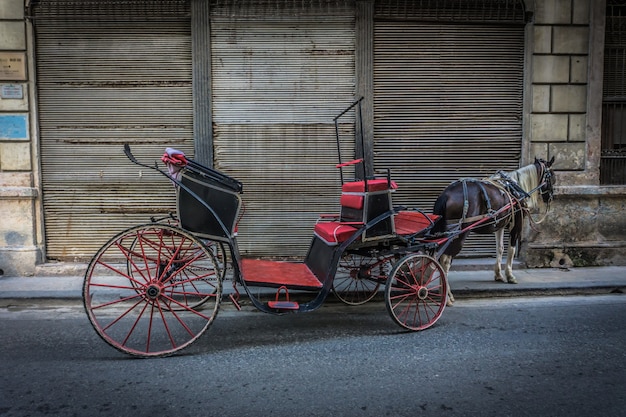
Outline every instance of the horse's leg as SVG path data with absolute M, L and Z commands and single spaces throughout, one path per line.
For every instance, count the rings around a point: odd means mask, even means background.
M 496 248 L 496 261 L 494 267 L 494 277 L 495 281 L 504 282 L 506 281 L 502 274 L 501 266 L 502 258 L 504 251 L 504 227 L 495 232 Z M 508 258 L 507 260 L 507 266 L 508 264 Z
M 448 273 L 450 269 L 453 257 L 450 255 L 442 254 L 439 259 L 439 261 L 445 274 L 446 281 L 447 285 L 447 298 L 446 305 L 450 306 L 455 302 L 448 279 Z
M 508 282 L 516 285 L 517 281 L 513 273 L 512 266 L 514 258 L 516 252 L 516 248 L 521 238 L 522 226 L 524 218 L 521 212 L 515 213 L 514 223 L 510 231 L 510 239 L 507 257 L 507 262 L 505 272 L 506 277 Z
M 508 283 L 517 284 L 516 278 L 513 274 L 512 265 L 513 261 L 516 251 L 516 246 L 514 242 L 511 242 L 508 249 L 506 266 L 505 269 L 505 273 Z

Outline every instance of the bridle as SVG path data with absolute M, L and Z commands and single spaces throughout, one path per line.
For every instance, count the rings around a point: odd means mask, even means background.
M 547 216 L 550 208 L 550 204 L 553 199 L 553 186 L 555 179 L 554 173 L 550 168 L 551 162 L 549 163 L 542 159 L 536 159 L 535 163 L 539 165 L 540 171 L 539 179 L 539 184 L 532 190 L 528 193 L 538 192 L 546 206 L 546 209 L 540 220 L 534 220 L 529 212 L 529 217 L 531 228 L 543 222 Z
M 538 160 L 541 171 L 539 188 L 539 192 L 542 199 L 549 209 L 550 204 L 553 199 L 553 186 L 555 177 L 553 172 L 547 162 L 543 160 Z

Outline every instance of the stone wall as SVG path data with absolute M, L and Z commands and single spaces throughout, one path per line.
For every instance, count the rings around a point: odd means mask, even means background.
M 535 4 L 531 73 L 532 99 L 529 134 L 529 157 L 545 155 L 556 158 L 556 195 L 550 213 L 539 227 L 540 233 L 528 229 L 528 236 L 522 251 L 522 256 L 528 266 L 545 267 L 560 267 L 606 265 L 626 265 L 626 186 L 599 186 L 599 176 L 605 7 L 605 0 L 537 0 Z
M 33 159 L 33 150 L 30 105 L 30 94 L 29 75 L 32 71 L 27 52 L 28 46 L 27 28 L 24 16 L 24 0 L 3 0 L 0 4 L 0 190 L 0 204 L 2 211 L 0 218 L 0 275 L 27 275 L 33 272 L 36 264 L 41 260 L 35 225 L 38 214 L 36 207 L 39 195 L 35 178 L 37 162 Z
M 534 41 L 531 76 L 532 88 L 532 106 L 530 134 L 531 142 L 530 153 L 534 155 L 547 157 L 556 156 L 558 170 L 585 170 L 586 142 L 587 76 L 589 43 L 589 0 L 537 0 L 534 18 Z

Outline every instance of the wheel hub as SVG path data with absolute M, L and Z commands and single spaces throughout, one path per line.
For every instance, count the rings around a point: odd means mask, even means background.
M 151 284 L 146 287 L 146 295 L 149 299 L 153 300 L 157 299 L 160 295 L 161 293 L 161 289 L 159 285 L 155 284 Z
M 417 297 L 421 300 L 425 300 L 428 296 L 429 293 L 428 288 L 424 287 L 425 286 L 420 286 L 419 288 L 418 286 L 416 293 L 417 293 Z

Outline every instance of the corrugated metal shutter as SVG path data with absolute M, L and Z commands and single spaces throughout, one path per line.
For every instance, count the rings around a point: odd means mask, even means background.
M 281 257 L 300 257 L 306 254 L 315 221 L 320 213 L 337 213 L 339 208 L 339 174 L 334 166 L 337 161 L 333 118 L 354 100 L 354 2 L 321 0 L 298 2 L 269 0 L 244 2 L 215 1 L 211 8 L 213 109 L 215 166 L 243 182 L 245 213 L 239 226 L 239 247 L 244 256 Z M 349 117 L 342 156 L 353 156 L 354 136 L 349 134 L 353 122 Z
M 519 25 L 463 24 L 378 19 L 375 23 L 374 104 L 374 168 L 390 168 L 399 186 L 393 203 L 411 205 L 431 210 L 437 196 L 450 182 L 463 177 L 486 177 L 500 170 L 513 170 L 519 168 L 521 154 L 522 124 L 524 27 Z M 493 236 L 473 236 L 461 254 L 475 256 L 495 255 Z
M 188 8 L 179 1 L 146 1 L 102 2 L 90 1 L 70 2 L 41 1 L 35 6 L 33 18 L 36 34 L 37 74 L 44 212 L 47 257 L 53 259 L 87 259 L 111 236 L 126 227 L 148 221 L 152 217 L 175 210 L 175 191 L 166 178 L 148 170 L 141 170 L 126 159 L 123 153 L 123 143 L 130 143 L 138 157 L 147 162 L 157 160 L 166 145 L 178 147 L 191 154 L 193 150 L 192 114 L 191 49 Z

